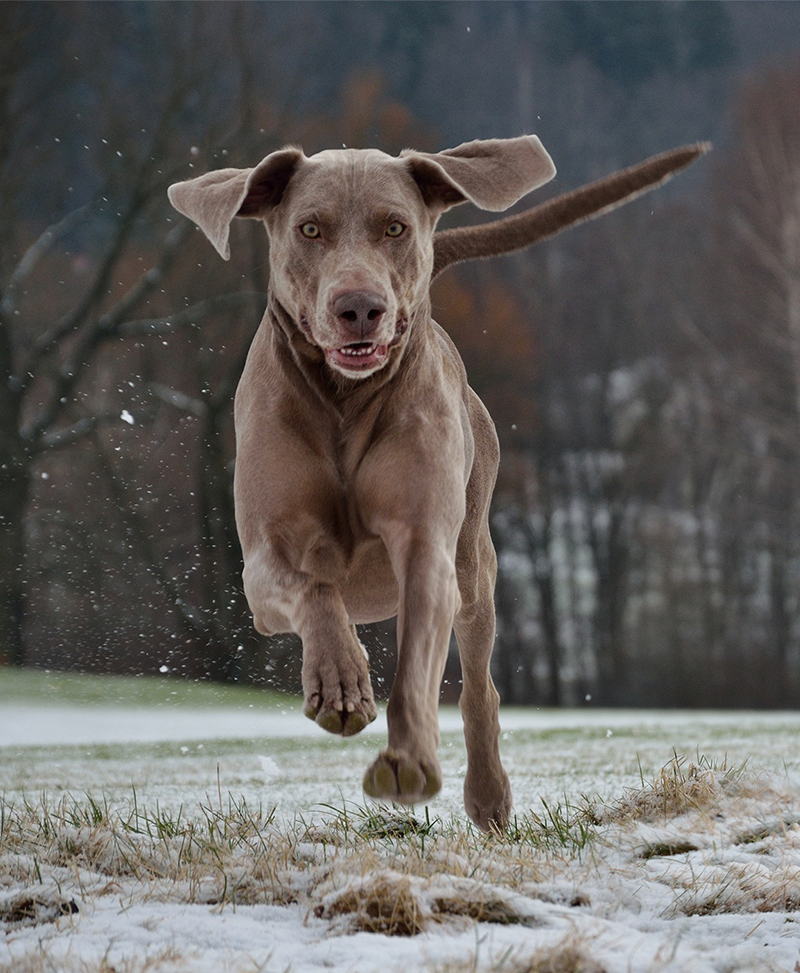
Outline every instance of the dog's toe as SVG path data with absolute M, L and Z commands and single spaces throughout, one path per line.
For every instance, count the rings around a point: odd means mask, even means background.
M 303 711 L 305 716 L 312 720 L 316 720 L 319 713 L 322 707 L 322 698 L 319 693 L 313 693 L 305 697 Z
M 328 732 L 347 737 L 355 735 L 362 731 L 367 725 L 375 719 L 376 715 L 374 704 L 370 702 L 369 706 L 351 712 L 335 709 L 324 708 L 318 712 L 314 718 L 317 723 Z
M 419 761 L 405 754 L 386 749 L 375 761 L 364 776 L 363 789 L 368 796 L 378 799 L 384 799 L 406 804 L 413 804 L 429 799 L 441 789 L 441 772 L 437 762 Z
M 388 761 L 379 759 L 367 772 L 364 778 L 363 785 L 364 792 L 369 796 L 377 799 L 382 798 L 394 798 L 397 791 L 397 783 L 394 770 Z
M 313 720 L 322 728 L 328 732 L 346 737 L 355 735 L 376 718 L 377 712 L 373 699 L 369 697 L 360 697 L 357 704 L 349 702 L 345 705 L 338 695 L 332 704 L 325 699 L 321 693 L 312 693 L 306 699 L 304 705 L 304 715 Z
M 341 734 L 343 725 L 342 712 L 333 708 L 325 707 L 318 712 L 314 718 L 316 723 L 322 728 L 328 732 L 335 734 Z
M 478 827 L 487 832 L 500 833 L 505 829 L 509 821 L 512 807 L 512 799 L 510 783 L 506 774 L 502 767 L 495 768 L 491 774 L 485 766 L 481 774 L 468 772 L 464 787 L 464 795 L 465 807 L 469 816 Z
M 370 699 L 364 699 L 359 708 L 343 714 L 341 732 L 344 737 L 351 736 L 358 734 L 377 717 L 377 711 L 374 702 Z
M 303 668 L 303 685 L 305 693 L 304 714 L 328 732 L 345 736 L 354 736 L 376 718 L 377 712 L 374 702 L 367 661 L 360 645 L 353 636 L 352 642 L 344 645 L 339 652 L 315 653 L 306 647 Z

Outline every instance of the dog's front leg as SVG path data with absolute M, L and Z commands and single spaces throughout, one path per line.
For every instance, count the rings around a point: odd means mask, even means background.
M 420 533 L 401 525 L 393 525 L 385 538 L 399 584 L 400 596 L 398 616 L 398 663 L 387 710 L 388 747 L 370 767 L 364 779 L 364 790 L 368 795 L 404 803 L 414 803 L 431 797 L 441 789 L 441 772 L 436 754 L 439 741 L 438 702 L 453 620 L 459 601 L 452 545 L 436 534 Z
M 366 653 L 357 638 L 355 628 L 350 622 L 339 590 L 335 584 L 298 569 L 265 544 L 259 552 L 245 559 L 244 586 L 253 613 L 256 628 L 266 635 L 291 630 L 300 635 L 303 645 L 302 681 L 304 693 L 304 714 L 329 732 L 349 736 L 360 732 L 376 715 Z M 334 551 L 327 556 L 328 563 L 335 563 Z
M 296 628 L 303 640 L 302 682 L 304 693 L 304 714 L 329 732 L 350 736 L 359 732 L 376 717 L 366 652 L 357 638 L 355 626 L 350 623 L 339 590 L 329 585 L 308 586 L 296 617 Z
M 356 486 L 359 509 L 370 532 L 382 539 L 398 586 L 397 631 L 398 656 L 396 672 L 387 709 L 388 747 L 365 773 L 364 790 L 369 796 L 411 804 L 431 797 L 441 788 L 441 772 L 436 754 L 439 740 L 438 699 L 455 614 L 460 606 L 455 564 L 457 541 L 466 510 L 464 471 L 466 467 L 465 439 L 458 409 L 444 395 L 437 399 L 436 390 L 426 395 L 425 410 L 404 412 L 403 419 L 364 459 Z

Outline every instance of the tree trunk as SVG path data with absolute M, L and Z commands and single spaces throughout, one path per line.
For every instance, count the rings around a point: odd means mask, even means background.
M 20 400 L 13 383 L 12 351 L 9 332 L 4 321 L 0 318 L 0 374 L 4 380 L 0 382 L 0 427 L 3 431 L 0 441 L 0 664 L 23 665 L 25 660 L 24 627 L 25 593 L 24 566 L 24 515 L 29 493 L 29 464 L 24 443 L 19 434 L 19 420 Z

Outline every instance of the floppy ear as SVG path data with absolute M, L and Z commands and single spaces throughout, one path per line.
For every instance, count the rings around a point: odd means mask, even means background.
M 497 211 L 506 209 L 527 193 L 549 181 L 555 174 L 555 166 L 537 136 L 530 135 L 512 139 L 475 141 L 433 155 L 407 150 L 400 155 L 408 161 L 409 167 L 428 205 L 444 210 L 456 204 L 468 201 L 484 210 Z
M 169 187 L 168 196 L 173 207 L 196 223 L 225 260 L 230 259 L 229 228 L 234 216 L 260 218 L 268 208 L 279 203 L 291 177 L 305 157 L 300 149 L 288 148 L 271 153 L 253 169 L 239 169 L 229 168 L 216 170 Z

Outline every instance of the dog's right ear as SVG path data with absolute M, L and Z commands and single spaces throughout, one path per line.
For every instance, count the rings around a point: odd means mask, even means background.
M 246 169 L 227 168 L 213 171 L 192 179 L 174 184 L 168 188 L 169 199 L 174 208 L 195 222 L 225 261 L 230 258 L 229 235 L 230 224 L 234 217 L 261 218 L 269 208 L 279 203 L 293 174 L 306 157 L 300 149 L 288 148 L 271 153 L 256 168 Z
M 549 181 L 556 173 L 554 163 L 536 135 L 507 139 L 476 140 L 435 154 L 422 153 L 407 149 L 399 155 L 407 164 L 427 204 L 440 212 L 460 203 L 469 201 L 483 210 L 500 211 L 509 208 L 524 195 Z

